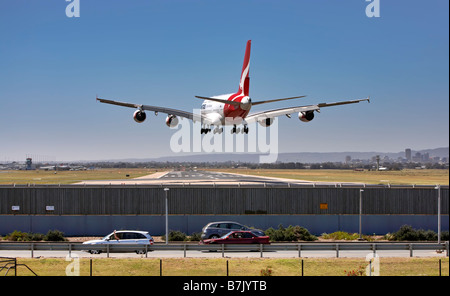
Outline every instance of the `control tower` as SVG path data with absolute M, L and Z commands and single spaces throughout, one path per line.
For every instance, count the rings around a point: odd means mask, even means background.
M 26 158 L 26 170 L 30 170 L 34 169 L 32 167 L 32 158 Z

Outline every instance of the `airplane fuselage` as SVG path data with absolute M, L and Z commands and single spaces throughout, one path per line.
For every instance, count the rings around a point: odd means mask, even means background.
M 205 116 L 211 124 L 217 126 L 224 125 L 228 125 L 241 124 L 245 118 L 249 113 L 252 106 L 248 103 L 251 101 L 249 97 L 238 93 L 228 94 L 211 97 L 213 98 L 223 100 L 238 102 L 243 103 L 239 106 L 208 100 L 204 100 L 201 109 L 201 114 Z

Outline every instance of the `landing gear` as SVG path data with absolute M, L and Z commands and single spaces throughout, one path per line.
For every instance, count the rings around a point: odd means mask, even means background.
M 201 128 L 201 134 L 206 134 L 212 131 L 213 131 L 214 134 L 221 134 L 223 131 L 223 127 L 217 127 L 212 130 L 210 126 L 208 127 L 205 126 Z
M 231 130 L 231 134 L 236 134 L 241 132 L 242 133 L 248 134 L 249 129 L 247 125 L 244 125 L 244 127 L 242 129 L 238 127 L 235 126 L 237 125 L 233 125 L 233 128 Z
M 209 128 L 201 128 L 201 134 L 206 134 L 212 130 Z
M 224 128 L 222 127 L 216 127 L 213 129 L 211 129 L 211 126 L 206 126 L 206 125 L 201 127 L 201 134 L 206 134 L 212 131 L 215 134 L 221 134 L 224 130 Z M 247 125 L 243 125 L 245 126 L 241 128 L 240 127 L 236 127 L 236 125 L 233 125 L 233 127 L 231 130 L 231 134 L 236 134 L 240 133 L 244 134 L 248 134 L 249 130 L 248 126 Z
M 216 127 L 213 132 L 215 134 L 221 134 L 223 131 L 223 127 L 219 128 L 220 127 Z

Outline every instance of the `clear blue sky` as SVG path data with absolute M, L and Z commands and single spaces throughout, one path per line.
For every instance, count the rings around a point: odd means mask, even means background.
M 68 18 L 64 12 L 69 3 L 62 0 L 0 0 L 0 162 L 10 159 L 23 160 L 27 154 L 52 156 L 56 160 L 86 160 L 154 157 L 172 155 L 169 143 L 174 132 L 165 125 L 163 115 L 148 114 L 148 120 L 142 124 L 135 123 L 131 116 L 134 110 L 95 102 L 96 94 L 104 98 L 175 108 L 190 111 L 202 104 L 194 95 L 210 96 L 237 91 L 246 41 L 252 39 L 250 95 L 254 101 L 307 94 L 306 99 L 256 106 L 253 111 L 299 105 L 362 98 L 370 95 L 373 103 L 325 108 L 311 123 L 302 123 L 296 118 L 279 118 L 279 152 L 323 152 L 366 151 L 397 152 L 409 148 L 415 150 L 449 146 L 449 2 L 444 0 L 380 0 L 380 18 L 368 18 L 364 12 L 369 3 L 362 0 L 227 0 L 132 0 L 80 0 L 80 18 Z

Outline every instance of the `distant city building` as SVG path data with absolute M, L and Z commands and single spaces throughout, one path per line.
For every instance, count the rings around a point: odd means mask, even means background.
M 405 149 L 405 156 L 407 160 L 407 161 L 411 161 L 412 153 L 412 152 L 410 148 L 406 148 L 408 149 Z
M 419 152 L 417 152 L 412 158 L 413 161 L 416 162 L 421 162 L 422 160 L 422 154 Z

